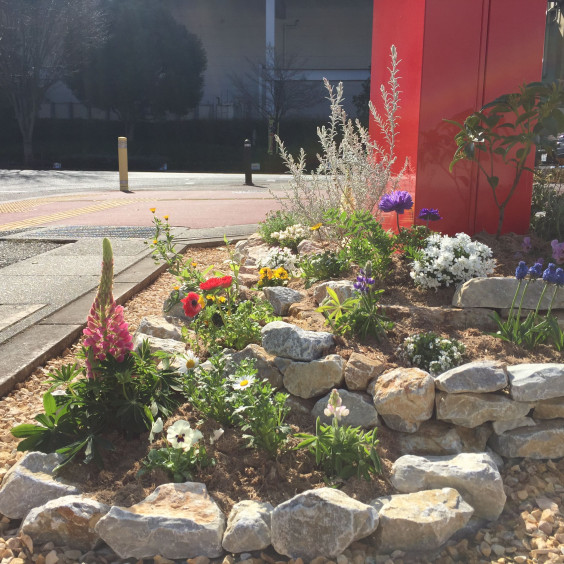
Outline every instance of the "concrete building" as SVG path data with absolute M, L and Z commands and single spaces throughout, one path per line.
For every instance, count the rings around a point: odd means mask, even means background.
M 207 68 L 205 75 L 204 93 L 199 107 L 187 117 L 192 118 L 229 119 L 249 116 L 253 111 L 243 99 L 234 83 L 246 80 L 249 92 L 254 91 L 258 100 L 265 97 L 268 89 L 261 77 L 260 67 L 267 69 L 272 65 L 292 67 L 289 80 L 296 80 L 319 91 L 319 102 L 292 113 L 315 117 L 328 116 L 329 110 L 321 84 L 324 76 L 333 83 L 343 81 L 346 100 L 345 106 L 350 115 L 355 113 L 351 98 L 360 92 L 362 83 L 370 74 L 372 34 L 372 0 L 164 0 L 177 20 L 183 23 L 189 31 L 200 37 L 207 55 Z M 48 95 L 39 117 L 60 117 L 77 118 L 90 116 L 103 119 L 110 117 L 105 113 L 89 113 L 62 85 L 57 85 Z M 269 53 L 276 53 L 276 64 L 270 58 Z

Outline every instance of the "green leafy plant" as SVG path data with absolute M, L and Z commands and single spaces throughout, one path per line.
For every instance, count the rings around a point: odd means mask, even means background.
M 338 253 L 330 250 L 327 250 L 322 253 L 311 255 L 305 255 L 301 260 L 299 264 L 301 275 L 305 280 L 305 287 L 309 288 L 314 284 L 320 281 L 339 278 L 349 270 L 350 266 L 349 260 Z
M 237 425 L 244 432 L 243 436 L 249 447 L 261 449 L 274 459 L 286 443 L 290 432 L 290 426 L 284 423 L 290 409 L 286 404 L 289 395 L 282 392 L 275 392 L 267 379 L 259 380 L 255 378 L 256 369 L 248 370 L 244 378 L 235 381 L 239 391 L 238 402 L 239 406 L 235 411 Z
M 534 177 L 532 197 L 531 214 L 531 230 L 539 237 L 547 241 L 555 239 L 559 241 L 564 240 L 564 188 L 561 180 L 561 176 L 556 175 L 553 171 L 547 172 L 537 170 Z
M 210 351 L 216 351 L 226 347 L 240 350 L 253 343 L 261 344 L 261 330 L 264 325 L 272 321 L 281 319 L 274 315 L 272 306 L 268 301 L 259 299 L 247 300 L 234 305 L 229 313 L 226 303 L 216 298 L 215 300 L 208 300 L 208 304 L 195 319 L 192 325 L 198 336 L 205 344 Z
M 428 372 L 433 375 L 437 375 L 450 369 L 460 365 L 464 362 L 465 349 L 464 345 L 455 339 L 448 339 L 440 336 L 433 332 L 427 332 L 414 335 L 407 337 L 400 346 L 397 351 L 398 357 L 412 366 L 416 366 Z
M 375 281 L 371 275 L 371 265 L 369 261 L 360 272 L 355 283 L 356 297 L 351 297 L 341 303 L 335 291 L 330 288 L 326 289 L 328 296 L 316 311 L 323 313 L 327 317 L 327 321 L 335 331 L 341 334 L 352 334 L 361 338 L 365 338 L 370 335 L 378 339 L 384 338 L 387 332 L 393 327 L 393 322 L 388 320 L 379 303 L 379 296 L 384 292 L 374 288 Z
M 422 260 L 423 256 L 422 251 L 426 246 L 428 237 L 433 233 L 427 226 L 420 225 L 416 226 L 414 225 L 408 228 L 402 227 L 399 232 L 395 237 L 393 242 L 395 250 L 400 253 L 402 257 L 409 261 Z
M 215 354 L 208 359 L 211 365 L 208 369 L 201 366 L 186 375 L 184 382 L 184 392 L 189 401 L 204 417 L 213 419 L 222 425 L 233 425 L 234 421 L 233 411 L 238 407 L 234 401 L 233 390 L 225 371 L 226 363 L 225 358 L 220 354 Z M 243 364 L 237 368 L 235 375 L 243 377 L 247 367 Z
M 344 210 L 331 209 L 325 215 L 325 224 L 335 230 L 341 240 L 341 249 L 340 256 L 344 259 L 357 264 L 364 264 L 371 260 L 374 275 L 383 276 L 389 271 L 392 263 L 391 257 L 394 250 L 394 240 L 392 235 L 383 229 L 381 225 L 368 210 L 355 210 L 351 212 Z
M 343 479 L 347 479 L 355 475 L 370 481 L 373 475 L 381 473 L 381 462 L 376 448 L 378 444 L 376 428 L 364 433 L 359 427 L 352 427 L 340 424 L 341 417 L 346 417 L 349 412 L 343 404 L 337 390 L 332 390 L 327 407 L 324 411 L 325 415 L 333 417 L 331 425 L 321 424 L 319 416 L 316 421 L 315 435 L 304 433 L 298 433 L 293 436 L 302 440 L 294 449 L 307 449 L 314 454 L 316 465 L 322 469 L 326 475 L 332 478 L 337 477 Z
M 278 245 L 278 240 L 272 237 L 272 233 L 278 233 L 282 232 L 287 228 L 293 225 L 297 222 L 292 213 L 284 211 L 278 210 L 277 211 L 268 213 L 264 221 L 259 223 L 258 230 L 259 233 L 266 243 L 270 245 Z
M 14 427 L 11 432 L 15 437 L 25 439 L 18 444 L 18 450 L 38 450 L 44 452 L 57 452 L 63 455 L 62 467 L 83 450 L 85 464 L 94 461 L 102 467 L 101 449 L 111 449 L 113 445 L 103 436 L 112 431 L 120 432 L 128 438 L 132 438 L 149 429 L 155 417 L 168 417 L 181 402 L 182 381 L 178 373 L 170 367 L 169 358 L 163 354 L 155 356 L 151 352 L 146 340 L 138 352 L 132 352 L 124 362 L 118 362 L 110 356 L 99 364 L 97 378 L 85 378 L 85 370 L 75 365 L 66 366 L 51 374 L 50 388 L 43 398 L 44 412 L 35 418 L 39 425 L 25 424 Z M 61 387 L 63 393 L 55 396 L 52 391 Z M 156 367 L 161 361 L 161 368 Z
M 168 429 L 167 436 L 168 446 L 157 449 L 151 449 L 143 462 L 143 466 L 136 475 L 140 476 L 156 469 L 161 469 L 168 473 L 174 482 L 192 481 L 194 477 L 194 472 L 208 466 L 215 464 L 215 460 L 209 457 L 204 444 L 199 442 L 203 437 L 201 432 L 191 428 L 187 421 L 178 420 Z M 152 434 L 160 431 L 154 428 Z M 162 430 L 162 422 L 160 422 L 160 430 Z
M 476 164 L 486 179 L 492 191 L 493 199 L 498 212 L 497 236 L 501 235 L 506 207 L 514 194 L 524 171 L 534 172 L 527 164 L 529 155 L 535 146 L 540 144 L 540 134 L 550 134 L 555 135 L 564 130 L 564 115 L 560 109 L 563 103 L 564 91 L 556 84 L 531 83 L 521 86 L 518 92 L 503 95 L 486 105 L 480 110 L 467 117 L 463 124 L 450 120 L 445 120 L 458 127 L 459 131 L 455 136 L 457 148 L 450 166 L 451 171 L 456 163 L 462 160 L 468 160 Z M 499 168 L 512 168 L 514 172 L 512 180 L 506 186 L 500 185 Z

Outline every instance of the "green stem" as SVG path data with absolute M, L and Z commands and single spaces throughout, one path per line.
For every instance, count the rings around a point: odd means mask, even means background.
M 540 297 L 535 310 L 535 318 L 538 314 L 538 312 L 545 293 L 548 286 L 547 282 L 546 284 L 545 282 L 543 289 L 542 289 Z

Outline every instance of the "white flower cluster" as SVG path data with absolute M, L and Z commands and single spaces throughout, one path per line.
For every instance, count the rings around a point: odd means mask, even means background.
M 452 340 L 431 334 L 425 333 L 407 337 L 397 351 L 398 356 L 410 365 L 420 367 L 435 376 L 459 365 L 463 362 L 463 356 L 465 352 L 465 348 L 463 344 L 456 340 Z
M 308 229 L 301 224 L 295 224 L 288 227 L 283 231 L 279 232 L 271 232 L 271 238 L 276 240 L 283 244 L 287 241 L 294 241 L 298 242 L 308 238 L 310 233 Z
M 465 233 L 459 233 L 454 237 L 445 236 L 435 233 L 428 238 L 426 247 L 422 252 L 422 259 L 414 261 L 410 275 L 414 280 L 416 284 L 425 288 L 436 288 L 453 284 L 459 284 L 476 277 L 485 277 L 493 272 L 496 260 L 492 258 L 492 251 L 487 245 L 474 241 Z
M 290 273 L 294 273 L 297 269 L 296 264 L 298 260 L 298 257 L 292 253 L 290 249 L 285 247 L 274 247 L 270 249 L 265 257 L 259 259 L 258 264 L 259 269 L 265 267 L 275 269 L 281 266 Z

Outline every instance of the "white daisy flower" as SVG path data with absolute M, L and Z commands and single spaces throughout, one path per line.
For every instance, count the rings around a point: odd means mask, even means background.
M 187 421 L 183 420 L 178 420 L 167 430 L 167 440 L 173 448 L 179 448 L 185 451 L 189 451 L 195 443 L 203 437 L 202 433 L 198 430 L 192 429 Z
M 234 389 L 241 390 L 246 388 L 253 383 L 255 379 L 254 378 L 253 376 L 245 376 L 245 377 L 238 379 L 233 385 Z
M 191 370 L 195 368 L 199 365 L 199 360 L 195 354 L 191 351 L 187 351 L 185 354 L 180 357 L 179 356 L 180 364 L 179 372 L 186 373 Z

